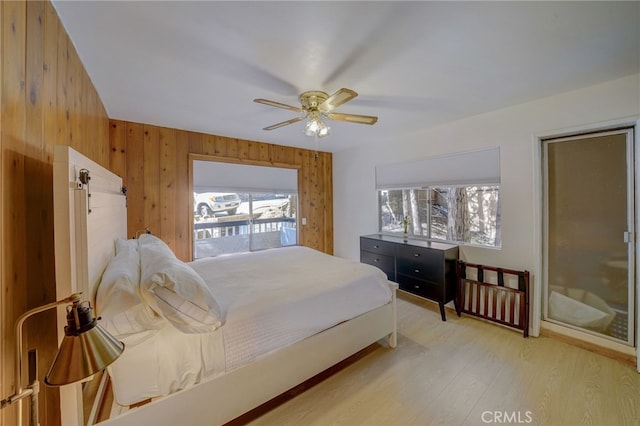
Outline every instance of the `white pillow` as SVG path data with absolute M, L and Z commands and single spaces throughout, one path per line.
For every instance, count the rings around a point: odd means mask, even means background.
M 115 242 L 115 254 L 118 255 L 121 251 L 125 251 L 129 252 L 132 250 L 137 252 L 138 250 L 139 241 L 136 239 L 126 239 L 117 238 Z
M 161 239 L 149 234 L 142 234 L 140 238 L 139 250 L 141 258 L 141 273 L 140 290 L 143 301 L 175 327 L 185 333 L 203 333 L 213 331 L 222 325 L 220 310 L 219 306 L 203 279 L 187 264 L 177 259 L 169 247 Z
M 96 295 L 96 314 L 101 317 L 100 324 L 116 338 L 121 338 L 125 336 L 157 329 L 164 324 L 164 320 L 152 310 L 142 303 L 138 293 L 140 277 L 139 253 L 132 244 L 120 245 L 118 253 L 108 264 L 102 276 Z

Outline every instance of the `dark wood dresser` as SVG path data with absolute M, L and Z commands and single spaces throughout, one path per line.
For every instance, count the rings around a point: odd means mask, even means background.
M 410 239 L 404 241 L 402 237 L 397 237 L 379 234 L 360 236 L 360 262 L 376 266 L 386 273 L 388 279 L 399 284 L 399 289 L 439 303 L 442 320 L 446 321 L 444 305 L 453 300 L 456 305 L 456 311 L 460 314 L 456 301 L 456 264 L 459 254 L 458 246 L 450 244 Z

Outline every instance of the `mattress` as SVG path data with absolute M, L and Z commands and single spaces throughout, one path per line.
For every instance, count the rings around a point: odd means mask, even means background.
M 373 266 L 328 255 L 306 247 L 292 246 L 281 248 L 201 259 L 188 264 L 204 279 L 222 310 L 224 325 L 213 332 L 193 334 L 183 333 L 168 324 L 149 337 L 141 339 L 133 335 L 124 340 L 126 347 L 124 354 L 108 369 L 113 380 L 115 401 L 121 405 L 129 405 L 145 399 L 166 395 L 212 377 L 237 369 L 261 357 L 390 302 L 393 296 L 385 274 Z

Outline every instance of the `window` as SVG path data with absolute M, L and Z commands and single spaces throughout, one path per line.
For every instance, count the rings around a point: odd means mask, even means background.
M 412 236 L 434 240 L 493 247 L 501 247 L 499 186 L 500 180 L 500 148 L 488 148 L 479 150 L 437 156 L 407 162 L 376 165 L 376 187 L 378 191 L 379 207 L 379 231 L 386 233 L 404 233 L 403 219 L 407 218 L 407 233 Z
M 386 233 L 395 233 L 402 234 L 404 230 L 403 219 L 407 219 L 407 235 L 449 242 L 495 247 L 501 246 L 499 204 L 499 185 L 471 186 L 442 186 L 422 188 L 384 189 L 378 190 L 380 231 Z
M 194 259 L 226 253 L 243 252 L 297 244 L 297 210 L 298 206 L 297 185 L 297 170 L 283 168 L 194 160 L 192 164 L 193 174 L 193 254 Z

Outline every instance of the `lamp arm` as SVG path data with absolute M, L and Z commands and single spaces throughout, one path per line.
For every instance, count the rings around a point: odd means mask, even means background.
M 22 334 L 23 324 L 26 319 L 36 314 L 64 304 L 79 302 L 81 299 L 81 293 L 75 293 L 68 297 L 30 310 L 24 313 L 16 320 L 15 327 L 16 340 L 15 353 L 15 393 L 7 398 L 1 401 L 0 409 L 15 402 L 19 402 L 24 398 L 35 393 L 32 387 L 23 390 L 21 382 L 22 374 Z M 18 424 L 21 424 L 21 408 L 19 405 L 18 410 Z

